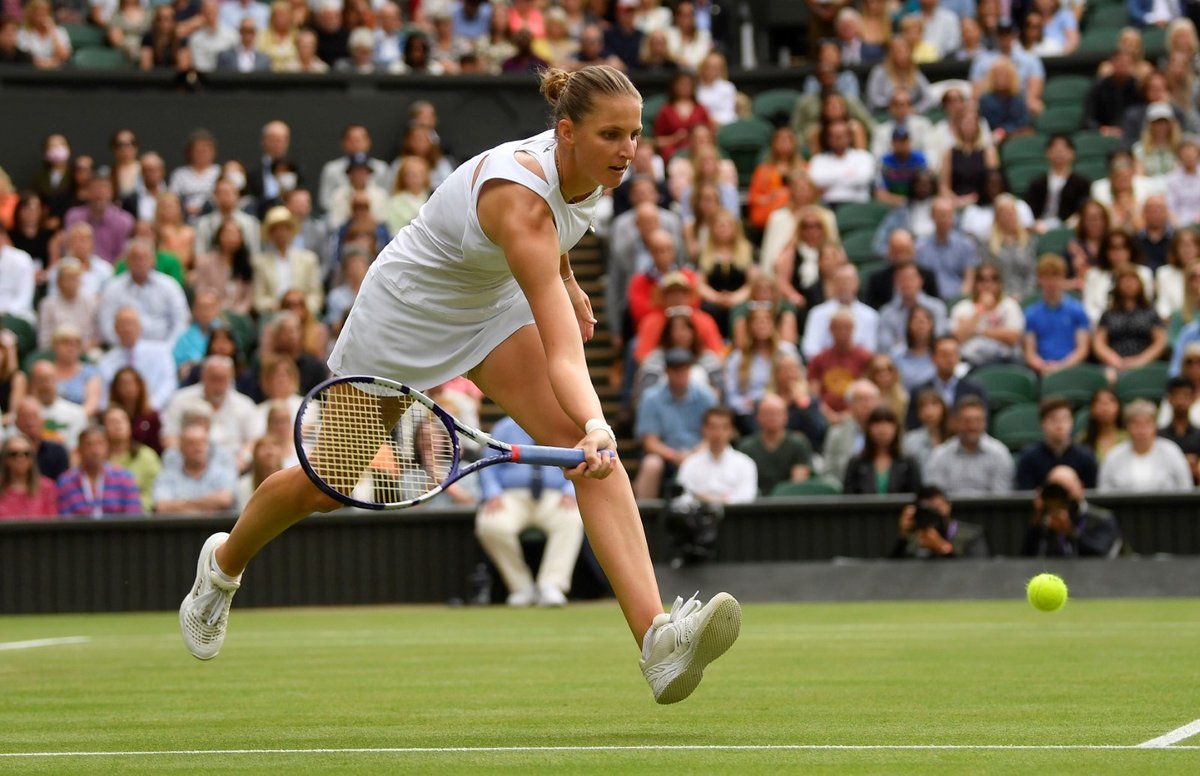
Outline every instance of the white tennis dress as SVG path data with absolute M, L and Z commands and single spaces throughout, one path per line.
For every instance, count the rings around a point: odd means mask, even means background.
M 561 194 L 554 156 L 556 138 L 552 129 L 530 138 L 503 144 L 464 163 L 441 184 L 412 221 L 385 248 L 371 267 L 328 362 L 332 373 L 339 375 L 364 374 L 395 379 L 423 391 L 469 371 L 518 329 L 535 321 L 530 306 L 509 268 L 505 253 L 485 235 L 478 221 L 477 194 L 488 180 L 514 181 L 537 193 L 550 205 L 558 231 L 560 254 L 569 251 L 589 229 L 602 188 L 578 204 L 568 204 Z M 514 154 L 525 150 L 539 162 L 546 181 L 520 164 Z

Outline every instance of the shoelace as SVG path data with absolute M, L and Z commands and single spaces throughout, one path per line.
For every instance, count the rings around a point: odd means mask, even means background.
M 668 623 L 676 623 L 691 615 L 703 607 L 703 605 L 697 598 L 699 591 L 696 591 L 685 603 L 681 597 L 677 597 L 669 615 Z
M 699 591 L 695 592 L 686 602 L 681 597 L 677 597 L 665 622 L 661 622 L 656 617 L 656 622 L 661 624 L 652 625 L 651 630 L 647 632 L 643 645 L 642 655 L 643 659 L 648 659 L 652 646 L 661 635 L 667 626 L 679 623 L 692 614 L 702 608 L 702 603 L 697 598 Z M 672 629 L 673 637 L 678 644 L 680 635 L 676 629 Z
M 224 591 L 214 587 L 196 597 L 194 603 L 196 608 L 202 615 L 207 614 L 205 621 L 207 625 L 214 626 L 219 621 L 227 606 L 227 597 Z

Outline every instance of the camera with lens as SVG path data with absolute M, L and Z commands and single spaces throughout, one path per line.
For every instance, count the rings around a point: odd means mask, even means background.
M 674 546 L 674 555 L 671 565 L 675 567 L 698 564 L 711 560 L 715 557 L 720 522 L 724 511 L 722 505 L 681 498 L 673 498 L 664 510 L 665 526 Z
M 942 514 L 937 510 L 926 503 L 918 503 L 914 516 L 914 530 L 921 531 L 931 527 L 936 529 L 941 527 L 943 520 Z

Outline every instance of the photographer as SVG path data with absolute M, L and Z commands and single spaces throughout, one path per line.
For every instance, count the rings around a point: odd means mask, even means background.
M 1114 515 L 1109 511 L 1089 504 L 1084 497 L 1084 488 L 1078 475 L 1071 467 L 1063 465 L 1052 469 L 1034 502 L 1034 508 L 1024 547 L 1024 555 L 1036 557 L 1115 557 L 1125 549 Z
M 914 503 L 904 508 L 899 517 L 899 536 L 893 549 L 891 558 L 987 558 L 990 553 L 982 528 L 977 525 L 956 520 L 952 515 L 952 505 L 946 494 L 937 486 L 923 486 L 918 491 Z

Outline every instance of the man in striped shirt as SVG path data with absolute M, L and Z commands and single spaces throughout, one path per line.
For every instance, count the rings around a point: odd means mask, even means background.
M 142 515 L 139 490 L 135 478 L 128 470 L 107 463 L 109 448 L 104 428 L 93 424 L 81 432 L 78 439 L 78 450 L 80 465 L 65 472 L 58 480 L 58 512 L 64 516 L 99 518 L 108 515 Z

